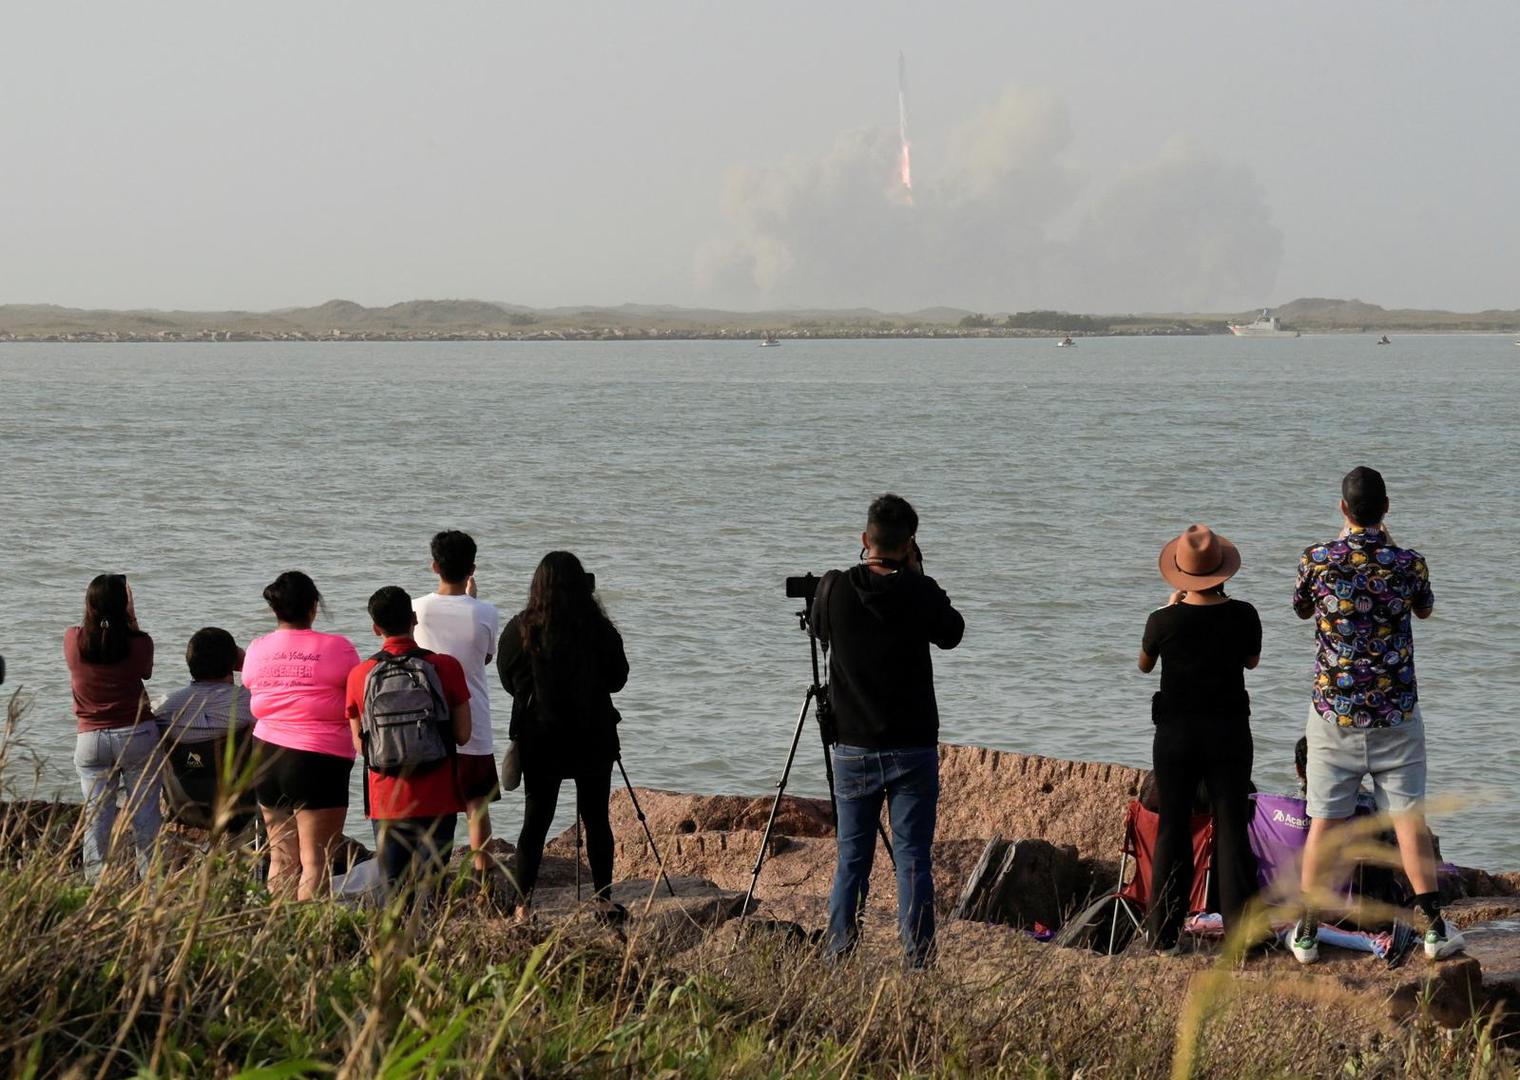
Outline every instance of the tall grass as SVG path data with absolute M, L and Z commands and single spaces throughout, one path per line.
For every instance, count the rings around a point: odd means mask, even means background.
M 1292 982 L 1237 976 L 1227 955 L 1215 968 L 1142 959 L 1112 959 L 1042 946 L 1002 929 L 962 924 L 944 936 L 944 961 L 930 973 L 904 973 L 879 939 L 851 963 L 836 966 L 763 934 L 713 933 L 688 950 L 637 921 L 622 938 L 585 919 L 519 925 L 491 916 L 475 897 L 449 891 L 427 909 L 356 909 L 333 903 L 275 901 L 263 890 L 252 851 L 229 844 L 175 866 L 165 860 L 145 882 L 114 872 L 87 886 L 74 866 L 65 826 L 21 843 L 13 815 L 0 831 L 0 1060 L 12 1077 L 235 1077 L 262 1080 L 302 1077 L 666 1076 L 691 1077 L 990 1075 L 1037 1078 L 1196 1075 L 1514 1076 L 1509 1060 L 1477 1027 L 1445 1037 L 1421 1026 L 1395 1032 L 1374 1022 L 1362 1000 Z M 11 699 L 9 725 L 19 722 L 20 701 Z

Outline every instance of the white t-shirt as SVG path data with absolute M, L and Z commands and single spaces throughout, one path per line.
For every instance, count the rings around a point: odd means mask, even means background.
M 491 722 L 490 689 L 485 664 L 495 652 L 499 633 L 499 614 L 493 605 L 467 595 L 442 595 L 434 593 L 415 598 L 413 605 L 418 621 L 414 639 L 423 648 L 454 657 L 462 665 L 470 694 L 472 732 L 470 740 L 458 749 L 461 754 L 490 755 L 494 753 Z

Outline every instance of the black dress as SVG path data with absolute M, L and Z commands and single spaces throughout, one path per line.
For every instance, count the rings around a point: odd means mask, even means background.
M 522 765 L 525 796 L 524 821 L 517 852 L 517 886 L 524 899 L 530 896 L 536 883 L 543 847 L 554 817 L 561 781 L 572 778 L 576 784 L 578 813 L 585 827 L 587 854 L 596 895 L 603 898 L 610 892 L 614 843 L 609 816 L 611 769 L 620 752 L 617 728 L 620 718 L 610 696 L 625 686 L 629 670 L 621 636 L 610 622 L 600 621 L 587 641 L 560 645 L 552 655 L 532 654 L 522 645 L 521 614 L 508 621 L 498 644 L 497 665 L 501 683 L 513 699 L 509 736 L 517 742 Z

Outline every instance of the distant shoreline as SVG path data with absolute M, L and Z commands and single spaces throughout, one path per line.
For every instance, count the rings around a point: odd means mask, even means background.
M 421 343 L 476 342 L 507 343 L 707 341 L 757 344 L 767 335 L 751 331 L 624 331 L 593 329 L 527 333 L 485 332 L 350 332 L 330 333 L 215 331 L 140 333 L 92 332 L 29 335 L 0 333 L 0 344 L 114 344 L 297 343 Z M 773 335 L 778 342 L 822 340 L 1036 340 L 1057 341 L 1067 335 L 1076 340 L 1169 337 L 1230 337 L 1229 331 L 1195 330 L 1139 330 L 1074 333 L 1070 335 L 1046 331 L 936 327 L 887 331 L 839 330 L 782 331 Z M 1520 330 L 1492 330 L 1429 328 L 1397 330 L 1398 337 L 1427 336 L 1512 337 Z M 1377 336 L 1377 329 L 1304 329 L 1302 337 Z
M 780 340 L 978 339 L 1227 336 L 1231 324 L 1250 323 L 1260 312 L 1229 313 L 1087 314 L 1050 310 L 984 313 L 945 306 L 895 313 L 866 308 L 777 310 L 752 312 L 636 304 L 538 308 L 475 300 L 417 300 L 374 308 L 338 299 L 317 306 L 264 311 L 87 310 L 50 305 L 0 304 L 0 343 L 331 342 L 736 340 L 754 342 L 770 335 Z M 1355 334 L 1520 333 L 1520 309 L 1469 313 L 1408 309 L 1390 310 L 1356 300 L 1298 299 L 1274 309 L 1283 328 L 1305 334 Z

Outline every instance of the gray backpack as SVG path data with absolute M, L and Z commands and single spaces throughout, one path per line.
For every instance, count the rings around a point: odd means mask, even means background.
M 367 675 L 361 728 L 366 764 L 374 772 L 392 775 L 410 772 L 445 760 L 454 750 L 450 726 L 450 713 L 435 666 L 427 660 L 428 651 L 415 649 L 399 654 L 383 651 L 374 656 L 375 665 Z

